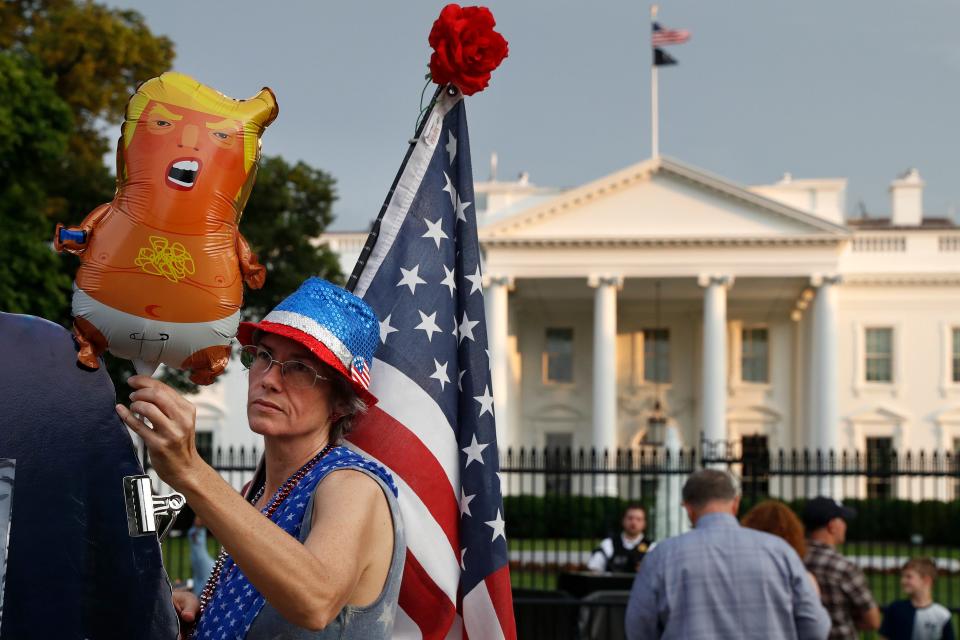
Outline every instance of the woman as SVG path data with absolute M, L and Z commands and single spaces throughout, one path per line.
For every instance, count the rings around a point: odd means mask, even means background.
M 754 506 L 741 520 L 742 526 L 766 532 L 784 539 L 797 553 L 802 561 L 806 555 L 806 545 L 804 535 L 804 527 L 797 515 L 785 504 L 777 500 L 765 500 Z M 808 571 L 808 575 L 813 584 L 815 591 L 820 595 L 819 586 L 815 577 Z
M 242 498 L 198 454 L 194 444 L 195 408 L 168 386 L 149 377 L 133 376 L 130 409 L 118 404 L 117 411 L 126 424 L 144 440 L 158 475 L 183 495 L 225 549 L 200 599 L 188 592 L 175 592 L 173 601 L 185 626 L 197 621 L 194 637 L 258 639 L 387 638 L 391 635 L 405 550 L 395 486 L 385 469 L 338 444 L 357 414 L 377 401 L 368 390 L 370 365 L 379 339 L 379 324 L 372 310 L 361 299 L 321 279 L 311 278 L 259 323 L 242 323 L 238 334 L 243 362 L 249 370 L 247 414 L 251 430 L 264 436 L 264 461 Z M 150 420 L 151 429 L 138 416 Z

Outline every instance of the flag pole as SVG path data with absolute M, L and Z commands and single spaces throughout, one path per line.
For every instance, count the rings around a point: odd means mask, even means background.
M 448 87 L 441 85 L 436 90 L 430 103 L 431 107 L 421 120 L 414 135 L 410 140 L 406 153 L 382 205 L 377 218 L 372 225 L 368 237 L 345 287 L 347 291 L 353 292 L 379 236 L 381 222 L 411 155 L 441 94 Z
M 651 47 L 650 51 L 651 59 L 651 132 L 652 158 L 657 158 L 659 155 L 659 127 L 658 92 L 658 70 L 655 59 L 655 50 L 652 43 L 653 25 L 658 13 L 658 5 L 654 4 L 650 7 L 651 26 L 649 31 L 651 39 Z

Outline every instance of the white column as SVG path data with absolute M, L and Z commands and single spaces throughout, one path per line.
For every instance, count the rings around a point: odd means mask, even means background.
M 505 276 L 492 276 L 487 278 L 487 292 L 485 298 L 487 309 L 488 336 L 494 410 L 498 445 L 501 451 L 505 452 L 507 448 L 513 445 L 508 406 L 509 389 L 508 318 L 508 303 L 509 293 L 513 286 L 513 279 Z
M 733 276 L 713 275 L 703 274 L 698 279 L 698 283 L 704 290 L 702 369 L 702 413 L 703 435 L 706 440 L 716 442 L 720 447 L 727 439 L 726 405 L 727 393 L 727 337 L 726 330 L 727 288 L 733 284 Z
M 588 280 L 588 284 L 595 289 L 594 306 L 593 357 L 593 446 L 599 455 L 606 451 L 613 455 L 617 447 L 616 361 L 617 291 L 624 284 L 621 276 L 591 276 Z
M 811 279 L 811 283 L 816 289 L 813 305 L 812 317 L 811 388 L 811 425 L 815 447 L 826 453 L 831 450 L 837 450 L 839 446 L 838 371 L 837 294 L 836 286 L 841 281 L 839 276 L 814 275 Z

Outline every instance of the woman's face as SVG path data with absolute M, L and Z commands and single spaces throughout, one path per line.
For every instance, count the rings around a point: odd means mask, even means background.
M 247 414 L 251 430 L 264 436 L 283 437 L 303 436 L 329 427 L 332 410 L 329 383 L 319 379 L 311 388 L 291 388 L 281 374 L 281 368 L 274 363 L 266 373 L 249 372 Z M 282 362 L 296 360 L 309 365 L 322 374 L 324 368 L 320 361 L 302 345 L 295 341 L 282 336 L 264 333 L 258 345 L 269 352 L 274 360 Z

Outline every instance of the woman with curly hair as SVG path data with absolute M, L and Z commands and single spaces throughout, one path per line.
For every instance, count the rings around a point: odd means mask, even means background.
M 797 553 L 802 561 L 806 554 L 806 546 L 803 525 L 798 516 L 783 502 L 771 499 L 763 501 L 754 506 L 741 520 L 742 526 L 772 534 L 785 540 Z M 820 593 L 818 584 L 813 574 L 807 572 L 818 594 Z

